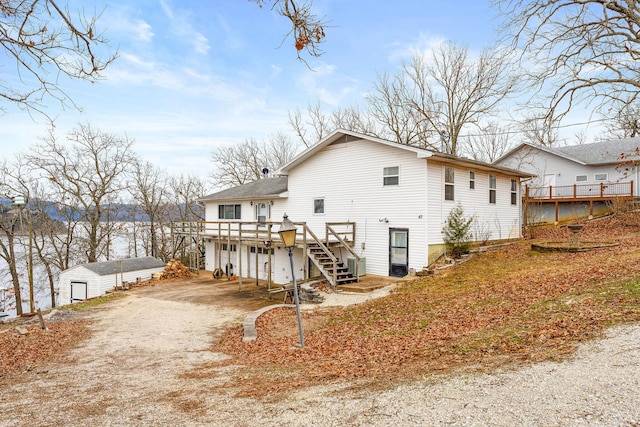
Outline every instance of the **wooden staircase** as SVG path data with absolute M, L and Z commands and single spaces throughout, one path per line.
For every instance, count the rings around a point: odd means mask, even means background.
M 332 287 L 346 284 L 356 282 L 357 278 L 350 273 L 347 266 L 332 252 L 330 247 L 318 241 L 307 245 L 307 255 L 318 268 L 322 275 L 328 280 Z

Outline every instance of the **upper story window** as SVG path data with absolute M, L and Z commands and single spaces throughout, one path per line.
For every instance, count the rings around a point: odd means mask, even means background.
M 454 181 L 455 175 L 453 167 L 445 167 L 445 175 L 444 179 L 445 183 L 445 200 L 454 200 Z
M 316 214 L 324 214 L 325 212 L 324 198 L 315 198 L 313 201 L 313 213 Z
M 469 188 L 471 189 L 475 189 L 475 172 L 471 171 L 469 173 Z
M 608 179 L 608 173 L 597 173 L 595 174 L 594 175 L 594 180 L 597 181 L 607 181 Z
M 399 169 L 398 165 L 393 167 L 385 167 L 383 170 L 383 186 L 392 186 L 399 185 Z
M 489 203 L 495 204 L 496 202 L 497 181 L 495 175 L 489 175 Z
M 511 204 L 513 205 L 517 205 L 517 191 L 518 185 L 517 187 L 517 182 L 515 179 L 511 179 Z
M 588 179 L 587 175 L 577 175 L 575 179 L 576 182 L 587 182 L 588 180 Z
M 228 205 L 219 205 L 218 207 L 219 215 L 219 219 L 241 219 L 241 204 L 230 204 Z

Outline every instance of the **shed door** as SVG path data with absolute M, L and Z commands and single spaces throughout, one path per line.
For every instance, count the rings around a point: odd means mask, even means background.
M 398 229 L 390 228 L 389 249 L 389 256 L 390 262 L 389 271 L 389 275 L 393 277 L 402 277 L 408 274 L 408 237 L 409 229 Z
M 78 301 L 82 301 L 87 299 L 87 282 L 75 282 L 71 281 L 71 303 Z

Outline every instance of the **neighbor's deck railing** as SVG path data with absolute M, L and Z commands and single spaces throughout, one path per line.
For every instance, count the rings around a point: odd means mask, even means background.
M 590 184 L 577 184 L 565 186 L 531 187 L 527 186 L 525 190 L 525 198 L 529 200 L 546 201 L 579 200 L 610 199 L 616 197 L 633 198 L 634 181 L 627 182 Z

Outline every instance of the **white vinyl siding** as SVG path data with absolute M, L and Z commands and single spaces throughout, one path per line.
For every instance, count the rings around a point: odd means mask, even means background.
M 356 241 L 353 247 L 366 258 L 367 273 L 387 276 L 389 261 L 389 228 L 409 228 L 410 255 L 409 266 L 420 270 L 426 263 L 427 243 L 426 234 L 426 160 L 417 158 L 416 154 L 407 150 L 364 140 L 358 140 L 326 147 L 289 172 L 288 197 L 282 204 L 276 203 L 272 211 L 273 218 L 280 218 L 285 211 L 292 222 L 304 222 L 320 237 L 325 235 L 325 222 L 356 222 Z M 380 174 L 386 168 L 396 168 L 402 174 L 401 185 L 382 187 Z M 314 195 L 325 194 L 325 215 L 309 215 L 309 194 Z M 441 169 L 433 185 L 441 185 Z M 389 222 L 379 221 L 386 218 Z
M 495 175 L 496 191 L 505 197 L 498 197 L 495 204 L 488 204 L 489 178 L 489 173 L 475 170 L 475 189 L 468 189 L 468 170 L 455 168 L 456 176 L 463 180 L 456 182 L 456 203 L 459 202 L 463 206 L 465 216 L 475 218 L 471 230 L 476 240 L 496 240 L 508 238 L 516 238 L 521 236 L 520 205 L 511 205 L 511 199 L 505 195 L 510 193 L 512 176 Z M 428 198 L 429 214 L 428 221 L 429 243 L 442 243 L 442 227 L 454 205 L 444 201 L 443 186 L 439 184 L 440 188 L 437 192 L 434 188 L 433 179 L 429 179 Z M 428 168 L 429 177 L 442 176 L 442 165 L 429 161 Z

